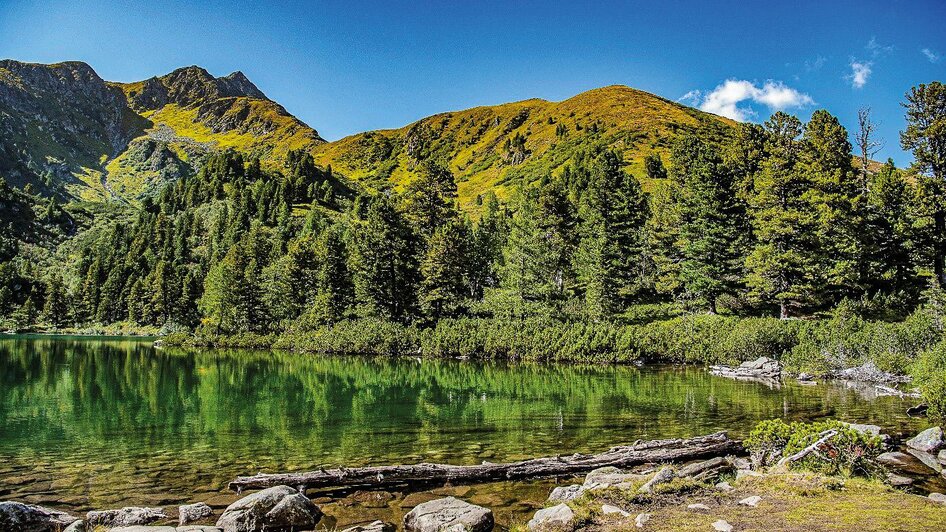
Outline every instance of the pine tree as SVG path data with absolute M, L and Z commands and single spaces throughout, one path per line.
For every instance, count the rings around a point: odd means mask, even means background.
M 54 275 L 48 281 L 46 287 L 45 300 L 43 310 L 43 319 L 48 323 L 58 328 L 65 326 L 69 321 L 69 309 L 67 297 L 64 289 L 61 277 Z
M 424 162 L 421 167 L 418 177 L 409 184 L 405 192 L 406 214 L 416 231 L 423 237 L 425 244 L 437 229 L 456 216 L 456 203 L 457 191 L 455 179 L 451 172 L 446 167 L 430 162 Z
M 332 226 L 322 233 L 317 244 L 317 253 L 320 270 L 318 274 L 318 293 L 316 299 L 316 305 L 321 311 L 323 319 L 329 323 L 333 323 L 345 317 L 354 303 L 354 289 L 350 271 L 348 267 L 348 253 L 342 230 L 337 226 Z
M 470 294 L 469 274 L 470 264 L 471 233 L 467 224 L 458 217 L 453 217 L 433 234 L 427 247 L 425 256 L 420 266 L 421 279 L 420 292 L 420 306 L 425 315 L 434 320 L 444 317 L 453 317 L 462 313 Z

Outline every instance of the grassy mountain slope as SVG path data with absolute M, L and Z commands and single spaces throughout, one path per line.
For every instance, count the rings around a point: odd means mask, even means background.
M 204 156 L 214 149 L 232 148 L 261 157 L 266 165 L 279 166 L 289 149 L 311 149 L 325 142 L 317 132 L 268 98 L 239 71 L 217 79 L 200 67 L 184 67 L 167 75 L 133 83 L 113 83 L 102 80 L 88 65 L 78 62 L 43 65 L 0 60 L 0 175 L 19 188 L 30 184 L 43 194 L 91 200 L 102 200 L 115 197 L 130 201 L 158 188 L 163 183 L 195 172 Z
M 533 179 L 559 171 L 582 152 L 606 146 L 621 152 L 632 173 L 642 178 L 644 157 L 652 153 L 666 154 L 675 138 L 693 131 L 704 138 L 722 140 L 730 134 L 735 122 L 690 108 L 645 92 L 622 86 L 612 86 L 588 91 L 559 103 L 536 99 L 434 115 L 399 129 L 365 132 L 314 148 L 317 164 L 332 165 L 333 170 L 369 185 L 380 185 L 387 181 L 399 188 L 410 181 L 418 162 L 430 158 L 445 160 L 457 177 L 461 204 L 468 205 L 484 192 L 494 190 L 501 197 L 508 194 L 512 185 L 523 178 Z

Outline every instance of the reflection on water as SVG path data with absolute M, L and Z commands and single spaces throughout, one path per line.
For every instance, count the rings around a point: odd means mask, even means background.
M 539 455 L 593 451 L 640 439 L 697 435 L 723 429 L 744 437 L 756 421 L 769 418 L 816 419 L 829 417 L 880 425 L 906 433 L 918 428 L 903 412 L 907 404 L 890 396 L 868 402 L 855 391 L 838 386 L 801 386 L 791 383 L 776 388 L 715 377 L 696 367 L 551 366 L 426 360 L 312 356 L 286 353 L 208 350 L 154 349 L 148 341 L 135 340 L 21 337 L 0 339 L 0 496 L 78 510 L 126 504 L 170 504 L 219 496 L 230 479 L 241 474 L 309 469 L 325 465 L 356 465 L 435 461 L 466 463 L 510 460 Z

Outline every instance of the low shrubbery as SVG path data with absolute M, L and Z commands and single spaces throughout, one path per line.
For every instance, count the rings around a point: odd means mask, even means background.
M 830 431 L 836 431 L 835 435 L 826 440 L 818 449 L 800 460 L 789 464 L 791 468 L 807 470 L 830 475 L 857 476 L 871 477 L 879 473 L 879 468 L 872 459 L 884 451 L 881 439 L 868 433 L 855 430 L 845 423 L 831 420 L 822 422 L 807 423 L 797 422 L 789 424 L 779 419 L 760 422 L 744 442 L 751 455 L 754 462 L 762 466 L 775 465 L 781 459 L 795 454 L 816 442 Z
M 929 406 L 930 417 L 938 419 L 946 419 L 946 339 L 920 354 L 913 368 L 913 375 L 916 383 Z

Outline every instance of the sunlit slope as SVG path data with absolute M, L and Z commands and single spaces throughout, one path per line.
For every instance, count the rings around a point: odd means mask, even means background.
M 395 187 L 402 187 L 411 180 L 419 163 L 427 158 L 445 161 L 457 176 L 461 204 L 468 205 L 486 191 L 493 190 L 502 197 L 519 181 L 556 173 L 582 153 L 589 153 L 600 147 L 607 147 L 621 152 L 632 173 L 643 178 L 643 158 L 654 152 L 666 155 L 675 139 L 687 133 L 695 133 L 708 140 L 724 140 L 732 131 L 734 122 L 626 86 L 610 86 L 589 91 L 560 102 L 536 99 L 434 115 L 399 129 L 366 132 L 316 147 L 314 151 L 318 164 L 332 165 L 333 170 L 369 185 L 390 181 Z

